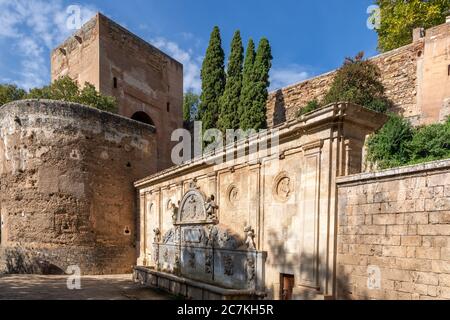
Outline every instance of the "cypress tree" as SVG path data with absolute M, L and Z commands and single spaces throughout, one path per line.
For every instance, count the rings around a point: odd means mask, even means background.
M 202 86 L 201 102 L 200 102 L 198 110 L 198 120 L 203 121 L 203 130 L 211 129 L 216 127 L 219 113 L 219 99 L 222 95 L 224 90 L 225 84 L 224 57 L 224 52 L 221 45 L 221 38 L 219 29 L 216 25 L 211 34 L 208 48 L 203 63 L 201 72 Z
M 242 86 L 243 51 L 242 41 L 240 31 L 236 31 L 231 44 L 231 50 L 228 65 L 226 82 L 224 94 L 220 99 L 220 111 L 218 123 L 218 127 L 225 133 L 227 129 L 237 129 L 239 126 L 239 121 L 238 110 Z
M 241 128 L 246 130 L 251 129 L 259 130 L 267 127 L 267 118 L 266 114 L 267 108 L 268 88 L 270 84 L 269 79 L 269 74 L 272 63 L 271 64 L 272 59 L 271 48 L 269 42 L 265 37 L 260 42 L 254 60 L 253 67 L 251 68 L 250 75 L 244 82 L 245 82 L 242 93 L 241 108 L 242 112 L 241 117 Z
M 267 128 L 267 108 L 268 88 L 270 85 L 269 78 L 269 74 L 272 64 L 272 59 L 273 59 L 269 42 L 266 38 L 262 38 L 259 44 L 254 65 L 254 74 L 256 81 L 255 85 L 256 95 L 253 101 L 253 106 L 251 114 L 252 116 L 252 128 L 258 130 Z
M 239 107 L 238 106 L 239 125 L 241 129 L 246 130 L 250 128 L 249 124 L 248 113 L 251 108 L 252 102 L 252 98 L 254 86 L 253 70 L 255 59 L 255 47 L 254 43 L 252 39 L 250 39 L 247 46 L 246 53 L 243 70 L 242 88 L 241 93 Z

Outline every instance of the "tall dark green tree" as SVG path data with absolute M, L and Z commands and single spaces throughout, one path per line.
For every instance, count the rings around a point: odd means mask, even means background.
M 218 128 L 224 132 L 228 129 L 237 129 L 239 126 L 239 121 L 238 110 L 242 86 L 243 50 L 244 52 L 240 31 L 236 31 L 231 44 L 231 50 L 228 63 L 226 83 L 224 94 L 220 99 L 220 112 L 218 122 Z
M 270 84 L 269 79 L 269 74 L 272 64 L 272 58 L 270 43 L 265 37 L 259 43 L 254 62 L 249 83 L 246 85 L 244 103 L 242 106 L 243 113 L 240 120 L 240 125 L 243 130 L 252 129 L 259 130 L 267 127 L 267 108 L 268 88 Z
M 201 72 L 202 88 L 201 101 L 199 105 L 197 119 L 203 122 L 203 129 L 205 130 L 217 127 L 218 115 L 220 110 L 219 107 L 219 100 L 224 91 L 226 78 L 224 68 L 224 52 L 222 48 L 220 32 L 219 28 L 216 26 L 212 31 L 207 51 L 203 63 Z
M 248 129 L 247 119 L 247 111 L 251 108 L 254 89 L 254 82 L 253 71 L 256 53 L 255 52 L 255 45 L 253 40 L 250 38 L 247 46 L 244 64 L 243 71 L 242 89 L 241 91 L 240 102 L 238 108 L 239 123 L 239 127 L 244 130 Z

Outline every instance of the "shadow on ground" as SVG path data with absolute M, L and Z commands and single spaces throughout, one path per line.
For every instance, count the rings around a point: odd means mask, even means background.
M 81 290 L 72 290 L 68 289 L 67 284 L 68 276 L 18 275 L 0 275 L 0 300 L 172 300 L 174 297 L 160 291 L 142 286 L 133 282 L 131 275 L 104 276 L 83 276 L 81 279 Z

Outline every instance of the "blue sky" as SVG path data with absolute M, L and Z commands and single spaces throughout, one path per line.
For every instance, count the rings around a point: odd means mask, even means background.
M 198 92 L 201 84 L 199 77 L 201 62 L 207 46 L 212 27 L 217 24 L 221 30 L 224 49 L 228 55 L 230 41 L 235 30 L 239 28 L 246 44 L 250 36 L 257 41 L 262 37 L 267 37 L 271 43 L 274 57 L 271 75 L 271 90 L 288 85 L 339 67 L 346 56 L 353 56 L 359 51 L 365 51 L 367 56 L 377 55 L 377 37 L 375 31 L 367 29 L 366 22 L 368 18 L 367 9 L 375 0 L 327 0 L 321 1 L 299 0 L 171 0 L 85 1 L 45 0 L 0 0 L 0 82 L 11 82 L 26 88 L 44 85 L 50 81 L 50 50 L 74 31 L 67 28 L 68 6 L 77 4 L 81 9 L 81 16 L 84 21 L 90 18 L 96 11 L 100 11 L 183 63 L 185 67 L 185 90 L 191 89 Z

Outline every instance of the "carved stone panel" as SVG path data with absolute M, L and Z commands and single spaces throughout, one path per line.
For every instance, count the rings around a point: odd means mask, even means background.
M 232 276 L 234 273 L 234 264 L 232 255 L 224 255 L 223 261 L 224 271 L 224 275 L 228 276 Z
M 197 221 L 206 219 L 206 214 L 204 206 L 204 200 L 202 196 L 199 192 L 194 191 L 190 191 L 185 197 L 182 204 L 180 216 L 180 222 L 185 221 Z
M 214 194 L 207 198 L 196 186 L 191 186 L 191 189 L 187 192 L 183 198 L 177 211 L 177 216 L 174 220 L 174 224 L 188 225 L 191 224 L 199 224 L 218 223 L 217 215 L 217 211 L 218 207 L 215 202 Z
M 300 252 L 301 262 L 300 269 L 301 275 L 300 279 L 300 284 L 312 287 L 318 287 L 318 247 L 319 213 L 320 171 L 320 153 L 310 154 L 305 156 L 305 168 L 303 178 L 303 203 L 301 223 L 301 241 Z
M 203 236 L 203 230 L 198 228 L 186 228 L 184 229 L 183 230 L 183 243 L 190 244 L 199 244 L 202 242 Z

